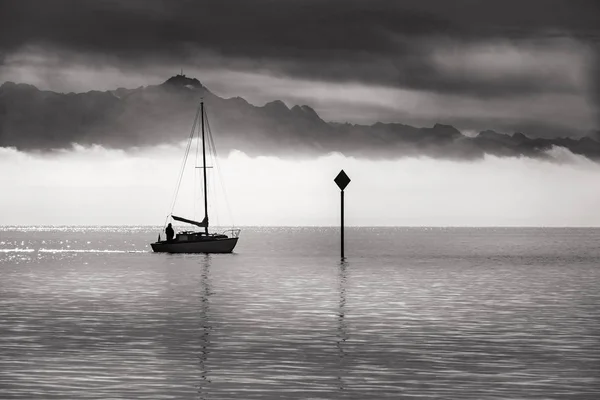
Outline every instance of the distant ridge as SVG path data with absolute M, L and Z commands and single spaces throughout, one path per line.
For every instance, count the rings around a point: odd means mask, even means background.
M 377 123 L 370 125 L 326 122 L 309 105 L 295 105 L 290 108 L 280 100 L 274 100 L 262 106 L 256 106 L 239 97 L 225 99 L 214 94 L 197 79 L 188 77 L 182 73 L 171 77 L 161 84 L 131 89 L 124 88 L 108 91 L 92 91 L 84 93 L 57 93 L 50 91 L 42 91 L 31 85 L 6 82 L 0 86 L 0 147 L 13 147 L 25 151 L 45 151 L 69 148 L 75 143 L 82 145 L 100 145 L 111 148 L 128 148 L 178 142 L 186 138 L 198 104 L 201 98 L 206 102 L 212 128 L 219 131 L 219 148 L 228 151 L 236 149 L 253 156 L 264 155 L 312 157 L 338 151 L 349 156 L 391 159 L 410 156 L 426 156 L 439 158 L 472 160 L 480 158 L 487 154 L 506 157 L 527 157 L 550 158 L 547 151 L 557 145 L 594 160 L 600 160 L 600 145 L 597 134 L 579 139 L 565 138 L 546 139 L 529 137 L 521 132 L 508 135 L 489 130 L 482 131 L 474 137 L 465 136 L 453 126 L 438 123 L 431 127 L 419 128 L 399 123 Z
M 203 88 L 199 80 L 195 78 L 188 78 L 183 74 L 179 74 L 170 78 L 161 85 L 166 86 L 185 87 L 197 89 L 198 88 Z

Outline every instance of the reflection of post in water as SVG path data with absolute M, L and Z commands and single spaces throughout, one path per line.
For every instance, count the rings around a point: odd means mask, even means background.
M 212 290 L 210 278 L 210 272 L 211 258 L 210 254 L 206 254 L 201 261 L 201 273 L 199 285 L 200 301 L 199 317 L 201 330 L 200 331 L 199 366 L 201 377 L 198 394 L 199 394 L 199 399 L 203 399 L 207 398 L 206 386 L 212 382 L 208 376 L 207 363 L 209 353 L 210 337 L 210 333 L 212 329 L 210 322 L 210 297 L 212 294 Z
M 344 390 L 343 380 L 345 361 L 345 353 L 344 349 L 346 340 L 348 339 L 347 326 L 345 319 L 347 273 L 348 263 L 344 260 L 342 260 L 339 265 L 339 272 L 338 276 L 339 280 L 339 302 L 337 320 L 338 324 L 337 329 L 337 340 L 336 345 L 338 349 L 338 379 L 339 389 Z

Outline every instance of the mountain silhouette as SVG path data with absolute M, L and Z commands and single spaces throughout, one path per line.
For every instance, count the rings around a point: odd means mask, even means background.
M 225 99 L 214 94 L 197 79 L 180 74 L 170 78 L 163 83 L 134 89 L 120 88 L 108 91 L 91 91 L 84 93 L 58 93 L 36 89 L 33 85 L 5 82 L 0 88 L 0 147 L 16 147 L 23 151 L 45 151 L 68 148 L 74 144 L 126 149 L 136 147 L 179 142 L 187 138 L 200 100 L 204 99 L 207 106 L 211 128 L 215 131 L 218 148 L 225 152 L 236 149 L 251 155 L 302 156 L 315 156 L 336 152 L 349 156 L 392 159 L 409 156 L 426 156 L 439 158 L 471 160 L 481 158 L 486 154 L 509 157 L 522 156 L 548 158 L 547 150 L 555 146 L 565 147 L 574 153 L 596 160 L 600 160 L 600 143 L 596 140 L 599 136 L 579 138 L 531 138 L 520 132 L 509 135 L 486 129 L 474 137 L 465 136 L 452 125 L 436 124 L 432 127 L 419 128 L 398 123 L 376 123 L 371 125 L 325 122 L 309 105 L 295 105 L 290 108 L 279 99 L 257 107 L 238 97 Z

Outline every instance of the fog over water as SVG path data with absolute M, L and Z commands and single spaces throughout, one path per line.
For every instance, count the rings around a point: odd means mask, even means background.
M 220 159 L 209 174 L 211 224 L 264 225 L 337 225 L 339 214 L 339 191 L 332 180 L 342 167 L 353 180 L 346 190 L 347 224 L 365 226 L 590 226 L 600 224 L 600 216 L 595 210 L 600 200 L 600 165 L 560 148 L 550 151 L 553 162 L 524 158 L 500 158 L 487 156 L 481 161 L 461 162 L 422 158 L 409 158 L 392 161 L 373 161 L 350 158 L 337 154 L 311 159 L 281 159 L 274 157 L 249 157 L 238 151 Z M 5 224 L 51 224 L 58 225 L 81 224 L 104 225 L 142 224 L 161 225 L 169 211 L 183 152 L 183 145 L 150 147 L 129 152 L 99 148 L 75 147 L 71 150 L 40 155 L 20 152 L 6 148 L 0 149 L 0 181 L 3 191 L 0 201 L 0 220 Z M 200 184 L 191 173 L 186 173 L 174 212 L 190 216 L 202 214 Z

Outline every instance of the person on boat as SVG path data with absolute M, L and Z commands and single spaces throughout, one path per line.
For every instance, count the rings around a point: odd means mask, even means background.
M 165 231 L 167 237 L 167 241 L 172 241 L 174 236 L 174 231 L 171 223 L 169 223 L 166 228 Z

